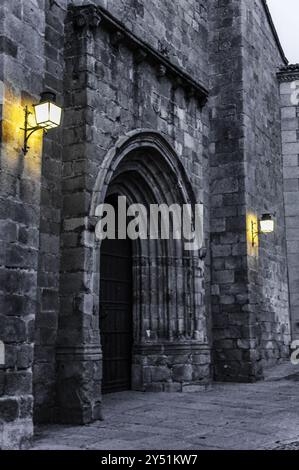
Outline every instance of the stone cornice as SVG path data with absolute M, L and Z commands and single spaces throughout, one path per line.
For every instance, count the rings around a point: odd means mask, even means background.
M 299 80 L 299 64 L 291 64 L 287 66 L 282 68 L 281 68 L 277 75 L 279 81 L 282 82 L 291 82 L 297 80 Z
M 187 73 L 179 67 L 171 62 L 166 56 L 138 37 L 124 26 L 121 22 L 111 15 L 107 10 L 102 7 L 93 5 L 72 7 L 71 5 L 70 10 L 73 19 L 74 29 L 81 30 L 87 29 L 94 30 L 99 27 L 109 31 L 111 38 L 111 45 L 116 48 L 119 44 L 123 44 L 134 52 L 135 59 L 137 63 L 145 61 L 156 67 L 156 72 L 158 77 L 167 76 L 174 81 L 176 87 L 181 86 L 186 92 L 189 97 L 193 96 L 198 99 L 200 106 L 205 106 L 208 96 L 208 91 L 202 84 L 195 80 Z

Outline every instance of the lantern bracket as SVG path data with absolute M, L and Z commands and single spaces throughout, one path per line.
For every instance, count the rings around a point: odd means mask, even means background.
M 27 105 L 24 109 L 25 116 L 24 123 L 24 128 L 20 128 L 24 131 L 24 145 L 22 149 L 22 150 L 25 156 L 30 148 L 28 145 L 28 141 L 32 134 L 37 131 L 43 129 L 46 133 L 47 131 L 44 127 L 40 126 L 31 127 L 28 125 L 28 121 L 29 117 L 32 113 L 28 110 L 28 106 Z
M 251 233 L 252 247 L 256 246 L 255 245 L 255 240 L 258 236 L 260 233 L 260 231 L 258 229 L 258 223 L 257 223 L 253 221 L 251 223 Z

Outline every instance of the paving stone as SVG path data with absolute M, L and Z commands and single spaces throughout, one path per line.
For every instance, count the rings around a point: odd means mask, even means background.
M 267 371 L 267 381 L 251 384 L 214 384 L 210 390 L 194 393 L 175 393 L 170 395 L 151 393 L 128 392 L 105 395 L 104 408 L 110 420 L 98 422 L 86 427 L 52 426 L 39 427 L 32 449 L 72 449 L 134 450 L 141 449 L 151 450 L 192 449 L 199 450 L 203 449 L 242 450 L 273 449 L 278 448 L 285 449 L 298 447 L 299 435 L 297 396 L 297 382 L 290 380 L 290 374 L 294 375 L 295 366 L 287 363 Z M 294 400 L 290 410 L 290 398 Z

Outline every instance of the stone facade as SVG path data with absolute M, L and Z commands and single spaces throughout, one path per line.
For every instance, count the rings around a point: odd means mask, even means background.
M 289 288 L 291 319 L 292 335 L 294 339 L 299 339 L 299 299 L 298 295 L 299 275 L 299 263 L 298 259 L 299 251 L 299 210 L 298 206 L 299 198 L 299 132 L 299 102 L 298 95 L 299 65 L 284 67 L 279 74 L 281 101 L 281 117 L 282 139 L 283 164 L 284 178 L 285 215 L 286 225 L 286 234 L 288 259 Z
M 33 422 L 87 423 L 101 418 L 102 349 L 99 331 L 101 247 L 95 238 L 96 206 L 115 192 L 125 195 L 131 203 L 202 204 L 204 245 L 197 253 L 186 252 L 180 243 L 142 242 L 133 246 L 133 313 L 132 389 L 144 391 L 180 391 L 201 386 L 213 378 L 234 381 L 253 381 L 263 377 L 263 368 L 287 357 L 290 338 L 281 145 L 279 84 L 275 73 L 286 63 L 265 2 L 261 0 L 214 0 L 206 3 L 195 0 L 164 1 L 116 0 L 81 1 L 55 0 L 5 0 L 0 7 L 1 152 L 0 171 L 0 339 L 5 345 L 5 364 L 0 366 L 0 448 L 25 447 L 33 432 Z M 37 101 L 43 88 L 53 91 L 64 110 L 63 125 L 43 137 L 37 132 L 30 140 L 30 151 L 25 157 L 22 152 L 23 107 Z M 252 247 L 251 226 L 265 212 L 276 213 L 275 233 L 257 240 L 256 246 Z
M 211 8 L 212 30 L 216 36 L 211 49 L 211 93 L 210 102 L 212 118 L 211 153 L 211 232 L 213 333 L 216 376 L 220 379 L 236 377 L 241 381 L 250 378 L 254 380 L 262 374 L 262 364 L 272 362 L 287 354 L 289 340 L 288 315 L 288 293 L 285 257 L 285 230 L 283 200 L 281 196 L 283 186 L 281 162 L 280 117 L 279 91 L 276 73 L 285 61 L 266 15 L 264 2 L 235 2 L 219 2 Z M 261 213 L 276 212 L 276 228 L 275 235 L 259 239 L 257 248 L 251 248 L 251 222 L 257 223 Z M 280 319 L 277 323 L 277 311 Z

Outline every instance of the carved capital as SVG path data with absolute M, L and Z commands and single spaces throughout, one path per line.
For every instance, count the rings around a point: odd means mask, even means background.
M 79 10 L 74 9 L 73 12 L 73 18 L 74 28 L 79 30 L 86 29 L 94 29 L 98 27 L 100 25 L 102 18 L 97 9 L 95 6 L 90 6 L 87 8 L 82 8 Z

